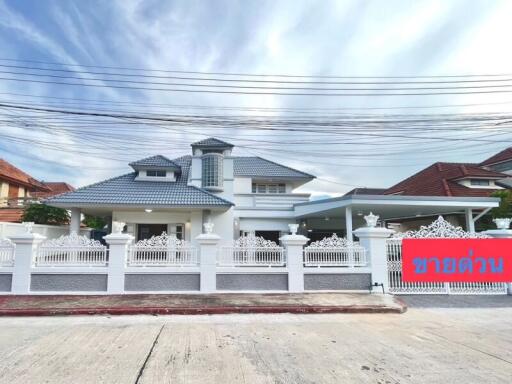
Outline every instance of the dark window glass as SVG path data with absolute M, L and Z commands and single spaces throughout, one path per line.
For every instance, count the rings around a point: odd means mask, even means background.
M 490 181 L 489 180 L 479 179 L 471 179 L 470 182 L 471 185 L 478 186 L 488 186 L 490 185 Z
M 150 177 L 166 177 L 166 171 L 158 170 L 147 170 L 146 173 L 147 176 Z

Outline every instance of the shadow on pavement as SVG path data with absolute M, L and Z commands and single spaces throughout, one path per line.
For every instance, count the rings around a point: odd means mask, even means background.
M 413 308 L 512 308 L 512 296 L 504 295 L 397 295 L 397 297 L 406 303 L 408 307 Z

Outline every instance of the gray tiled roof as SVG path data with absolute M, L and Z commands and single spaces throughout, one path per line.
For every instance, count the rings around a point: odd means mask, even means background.
M 234 176 L 272 177 L 297 178 L 306 178 L 310 179 L 315 177 L 315 176 L 294 169 L 259 157 L 234 157 Z
M 234 145 L 215 138 L 208 138 L 191 144 L 192 147 L 234 147 Z
M 173 168 L 180 169 L 179 165 L 173 161 L 161 155 L 158 155 L 149 157 L 133 162 L 129 163 L 130 166 L 135 167 L 145 167 L 143 166 L 152 167 L 156 167 Z
M 154 207 L 173 206 L 230 206 L 232 203 L 199 188 L 187 185 L 188 175 L 191 162 L 189 156 L 172 160 L 182 169 L 175 182 L 135 181 L 136 173 L 130 173 L 78 189 L 73 192 L 67 193 L 47 200 L 48 205 L 65 206 L 94 206 L 129 205 Z

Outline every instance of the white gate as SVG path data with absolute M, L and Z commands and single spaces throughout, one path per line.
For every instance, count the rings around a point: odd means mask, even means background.
M 419 230 L 395 234 L 395 236 L 387 240 L 387 257 L 388 267 L 389 289 L 390 293 L 401 294 L 507 294 L 506 283 L 497 283 L 477 282 L 465 283 L 461 282 L 449 283 L 433 283 L 419 282 L 411 283 L 402 281 L 402 239 L 407 238 L 489 238 L 489 236 L 481 233 L 472 233 L 464 231 L 461 227 L 455 227 L 439 216 L 438 219 L 428 226 L 421 226 Z
M 233 245 L 229 247 L 221 247 L 217 262 L 218 266 L 264 266 L 268 267 L 277 266 L 285 266 L 286 263 L 285 258 L 284 248 L 272 241 L 250 234 L 233 241 Z
M 359 267 L 367 265 L 366 254 L 366 249 L 357 242 L 350 241 L 344 238 L 339 238 L 335 233 L 332 236 L 313 243 L 304 248 L 304 267 Z
M 175 235 L 168 235 L 165 231 L 161 235 L 152 237 L 148 239 L 141 240 L 129 247 L 127 265 L 133 267 L 156 266 L 197 266 L 199 262 L 197 255 L 197 249 L 188 242 L 184 240 L 177 239 Z

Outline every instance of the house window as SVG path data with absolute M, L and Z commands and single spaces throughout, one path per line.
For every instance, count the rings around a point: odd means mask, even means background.
M 166 171 L 158 170 L 147 170 L 146 173 L 147 176 L 150 177 L 166 177 Z
M 223 178 L 222 171 L 223 166 L 222 155 L 214 153 L 210 153 L 202 156 L 202 185 L 204 188 L 213 187 L 222 187 Z
M 490 186 L 490 182 L 489 180 L 481 179 L 471 179 L 470 182 L 471 185 L 474 186 Z
M 286 193 L 286 188 L 285 184 L 267 184 L 253 183 L 252 186 L 252 192 L 255 193 L 261 193 L 278 194 L 282 194 Z

